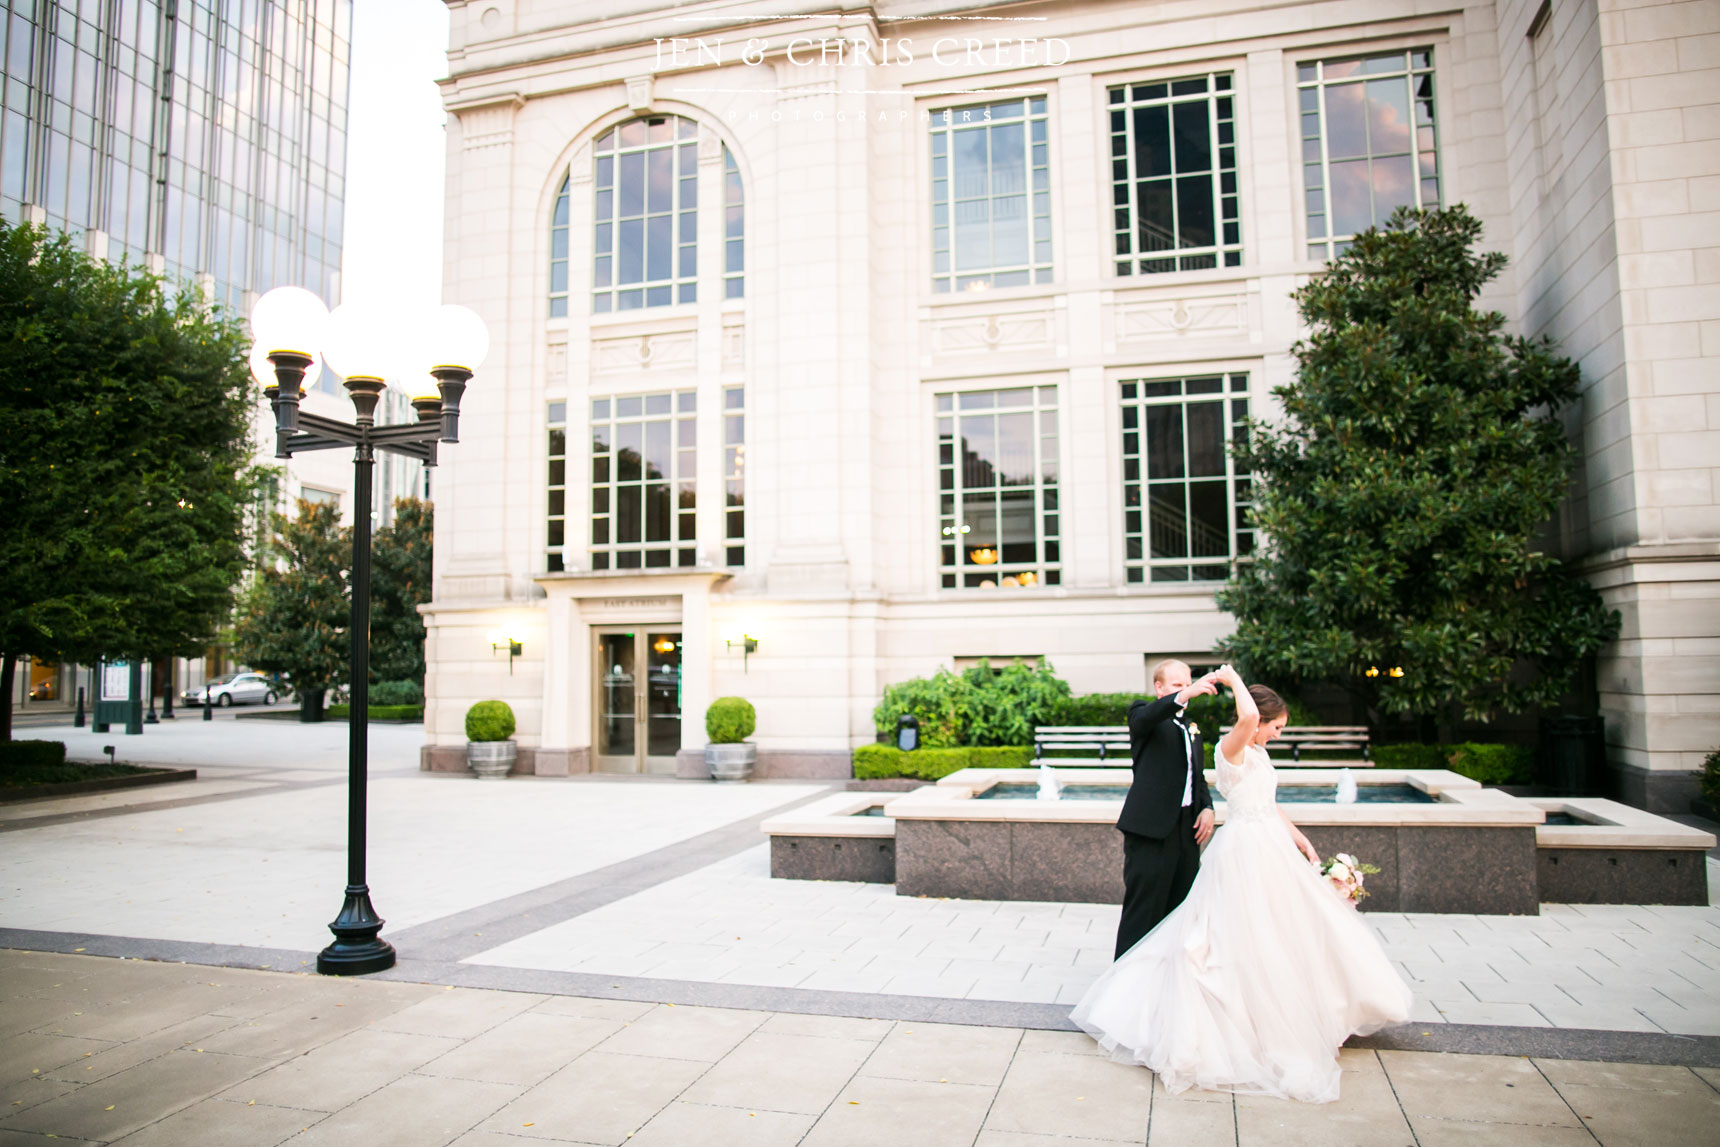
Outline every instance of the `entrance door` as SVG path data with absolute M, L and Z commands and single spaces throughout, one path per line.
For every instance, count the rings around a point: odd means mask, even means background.
M 673 774 L 681 739 L 681 634 L 674 630 L 638 627 L 630 629 L 604 629 L 595 633 L 594 770 L 604 772 Z

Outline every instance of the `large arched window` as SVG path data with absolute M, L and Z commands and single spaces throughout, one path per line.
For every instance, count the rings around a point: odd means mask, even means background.
M 603 134 L 593 145 L 593 212 L 592 313 L 605 313 L 697 301 L 698 124 L 678 116 L 652 116 L 628 121 Z M 723 146 L 723 248 L 720 261 L 723 298 L 744 298 L 744 191 L 737 162 L 727 145 Z M 555 195 L 550 226 L 549 316 L 566 317 L 570 304 L 570 231 L 572 178 L 564 177 Z
M 598 313 L 697 301 L 697 123 L 677 116 L 651 116 L 622 123 L 599 138 L 595 145 L 593 312 Z

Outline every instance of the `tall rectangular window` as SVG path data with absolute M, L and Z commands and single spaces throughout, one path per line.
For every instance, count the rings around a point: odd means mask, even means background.
M 677 116 L 656 116 L 628 121 L 605 133 L 594 145 L 594 221 L 593 312 L 602 313 L 696 301 L 697 123 Z
M 1203 76 L 1111 88 L 1109 98 L 1113 192 L 1114 266 L 1119 276 L 1240 266 L 1242 259 L 1233 82 L 1231 74 L 1215 73 Z
M 734 567 L 745 566 L 745 471 L 746 461 L 744 387 L 736 386 L 724 388 L 724 469 L 725 489 L 724 536 L 725 564 Z
M 696 564 L 696 393 L 687 391 L 592 399 L 592 485 L 591 554 L 592 570 L 688 567 Z
M 547 569 L 552 572 L 565 570 L 567 461 L 566 438 L 566 402 L 548 403 L 547 525 L 546 529 Z
M 1384 222 L 1398 206 L 1437 207 L 1440 202 L 1432 54 L 1430 48 L 1354 58 L 1303 63 L 1297 67 L 1309 259 L 1328 259 L 1347 250 L 1355 235 Z
M 1052 276 L 1050 202 L 1046 98 L 1035 97 L 937 111 L 933 114 L 931 137 L 934 290 L 942 292 L 1051 282 Z
M 1011 589 L 1060 584 L 1057 400 L 1055 385 L 941 394 L 936 399 L 939 458 L 941 586 L 945 588 Z
M 1228 578 L 1231 563 L 1254 552 L 1250 475 L 1239 471 L 1228 447 L 1246 434 L 1248 377 L 1244 372 L 1185 379 L 1128 381 L 1121 384 L 1123 453 L 1125 566 L 1128 583 L 1222 581 Z

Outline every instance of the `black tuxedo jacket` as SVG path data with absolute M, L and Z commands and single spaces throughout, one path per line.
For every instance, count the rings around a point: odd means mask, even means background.
M 1129 709 L 1128 720 L 1134 776 L 1116 827 L 1121 830 L 1154 839 L 1163 839 L 1176 830 L 1185 780 L 1192 762 L 1192 810 L 1211 809 L 1212 801 L 1202 768 L 1203 752 L 1201 737 L 1192 733 L 1185 746 L 1183 730 L 1175 720 L 1179 711 L 1174 693 L 1155 700 L 1137 700 Z

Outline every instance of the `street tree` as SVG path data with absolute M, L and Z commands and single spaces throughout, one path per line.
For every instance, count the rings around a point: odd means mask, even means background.
M 425 627 L 417 607 L 431 600 L 433 517 L 431 504 L 413 497 L 396 500 L 394 522 L 375 533 L 372 549 L 370 661 L 372 676 L 378 681 L 410 681 L 422 685 L 425 674 Z
M 1454 710 L 1475 718 L 1559 701 L 1581 662 L 1617 634 L 1618 618 L 1551 550 L 1549 523 L 1567 490 L 1575 455 L 1557 413 L 1577 396 L 1579 369 L 1546 341 L 1505 334 L 1503 315 L 1476 310 L 1474 300 L 1507 262 L 1503 254 L 1475 252 L 1482 226 L 1461 205 L 1433 211 L 1399 210 L 1383 228 L 1369 231 L 1294 297 L 1311 331 L 1293 350 L 1300 368 L 1294 381 L 1273 391 L 1284 408 L 1282 423 L 1256 423 L 1236 454 L 1255 481 L 1255 519 L 1269 543 L 1218 596 L 1238 625 L 1223 651 L 1267 682 L 1337 682 L 1365 704 L 1371 716 L 1412 716 L 1434 721 L 1446 737 Z
M 340 526 L 337 505 L 299 501 L 295 517 L 277 514 L 272 517 L 273 534 L 263 563 L 241 600 L 234 626 L 234 651 L 239 660 L 261 671 L 283 675 L 300 698 L 302 720 L 320 720 L 324 693 L 346 680 L 349 660 L 351 530 Z
M 0 220 L 0 506 L 0 696 L 11 696 L 18 658 L 92 663 L 101 658 L 143 658 L 193 650 L 209 642 L 232 608 L 232 591 L 245 562 L 247 517 L 258 479 L 251 437 L 253 406 L 241 327 L 191 288 L 174 289 L 158 276 L 91 258 L 64 235 Z M 10 706 L 0 704 L 0 740 L 11 739 Z

